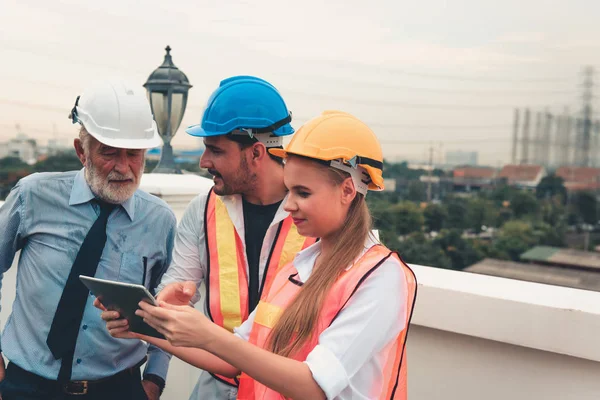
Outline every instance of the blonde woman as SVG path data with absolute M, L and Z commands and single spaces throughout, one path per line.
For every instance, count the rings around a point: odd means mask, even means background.
M 416 294 L 416 280 L 411 270 L 398 256 L 371 237 L 371 217 L 365 201 L 367 190 L 383 190 L 383 159 L 380 144 L 373 132 L 361 121 L 346 112 L 329 111 L 305 124 L 296 134 L 285 150 L 269 149 L 272 154 L 285 158 L 284 178 L 289 194 L 284 208 L 290 212 L 301 236 L 321 238 L 318 242 L 298 253 L 293 262 L 282 267 L 264 294 L 257 308 L 233 335 L 190 307 L 163 303 L 157 308 L 141 302 L 138 314 L 149 324 L 165 335 L 167 340 L 144 337 L 128 332 L 127 320 L 114 320 L 119 314 L 107 311 L 102 314 L 112 335 L 124 338 L 141 338 L 162 348 L 196 367 L 239 379 L 238 399 L 406 399 L 406 364 L 404 360 L 405 341 Z

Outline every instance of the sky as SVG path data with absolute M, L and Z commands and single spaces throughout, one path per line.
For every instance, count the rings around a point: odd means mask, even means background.
M 329 108 L 350 112 L 365 121 L 380 138 L 386 159 L 427 159 L 431 147 L 434 163 L 443 162 L 446 150 L 478 151 L 481 164 L 497 166 L 510 161 L 514 108 L 563 113 L 566 106 L 573 116 L 581 110 L 582 71 L 586 64 L 600 68 L 600 23 L 600 3 L 596 0 L 505 0 L 501 1 L 481 0 L 378 0 L 280 1 L 273 0 L 200 2 L 188 0 L 134 2 L 127 0 L 80 1 L 0 0 L 0 142 L 16 136 L 17 128 L 43 145 L 51 138 L 70 143 L 77 130 L 67 117 L 77 95 L 95 78 L 120 77 L 142 84 L 163 59 L 165 46 L 170 44 L 174 63 L 187 75 L 192 85 L 183 122 L 172 143 L 175 148 L 199 148 L 201 141 L 186 134 L 183 128 L 199 122 L 208 96 L 224 78 L 240 74 L 261 76 L 279 88 L 294 116 L 292 124 L 295 128 Z

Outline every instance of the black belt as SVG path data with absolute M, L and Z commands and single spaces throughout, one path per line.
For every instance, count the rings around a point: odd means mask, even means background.
M 140 368 L 146 361 L 146 356 L 141 361 L 134 366 L 121 371 L 114 375 L 96 380 L 84 380 L 65 382 L 61 382 L 44 378 L 31 372 L 25 370 L 10 361 L 7 367 L 7 374 L 13 374 L 20 375 L 29 381 L 34 382 L 39 386 L 45 387 L 50 391 L 59 391 L 66 394 L 73 395 L 87 395 L 91 389 L 93 391 L 110 385 L 116 380 L 124 378 L 128 376 L 137 377 L 141 379 Z

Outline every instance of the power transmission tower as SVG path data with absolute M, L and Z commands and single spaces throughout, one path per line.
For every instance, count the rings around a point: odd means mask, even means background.
M 532 164 L 541 164 L 542 155 L 543 139 L 544 124 L 543 123 L 543 117 L 541 112 L 536 112 L 536 116 L 535 129 L 533 135 L 533 140 L 529 143 L 533 143 L 533 153 Z
M 593 138 L 592 143 L 591 156 L 592 166 L 596 167 L 600 166 L 599 154 L 600 150 L 600 121 L 597 120 L 593 126 Z
M 595 71 L 593 67 L 589 66 L 583 70 L 583 90 L 582 99 L 583 103 L 581 124 L 578 133 L 576 143 L 574 164 L 581 166 L 590 166 L 590 148 L 592 132 L 592 104 L 594 88 L 594 75 Z
M 513 136 L 512 144 L 511 161 L 512 164 L 517 164 L 517 158 L 518 138 L 519 122 L 520 118 L 519 109 L 515 109 L 514 115 Z
M 522 139 L 522 147 L 521 164 L 529 164 L 529 136 L 530 114 L 530 110 L 526 108 L 524 119 Z
M 541 155 L 540 160 L 540 164 L 544 166 L 544 167 L 548 167 L 550 163 L 550 152 L 551 132 L 553 120 L 553 115 L 546 110 L 545 116 L 545 122 L 543 126 L 543 133 L 542 140 L 540 145 L 541 149 L 540 148 Z
M 431 202 L 432 194 L 432 183 L 433 161 L 433 156 L 434 148 L 432 143 L 429 148 L 429 161 L 428 165 L 429 165 L 428 172 L 428 176 L 427 197 L 427 202 L 429 203 Z
M 569 115 L 568 107 L 565 107 L 562 116 L 558 117 L 557 121 L 555 142 L 556 146 L 556 164 L 559 166 L 565 166 L 569 165 L 569 152 L 571 145 L 570 135 L 571 131 L 572 121 Z

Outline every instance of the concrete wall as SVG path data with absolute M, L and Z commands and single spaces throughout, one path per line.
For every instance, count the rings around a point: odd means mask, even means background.
M 538 400 L 566 400 L 570 399 L 585 400 L 598 399 L 600 391 L 600 363 L 544 351 L 418 326 L 412 326 L 408 345 L 409 399 L 446 400 Z
M 532 400 L 597 399 L 600 391 L 600 293 L 419 266 L 413 266 L 419 282 L 419 292 L 408 341 L 409 385 L 409 398 L 417 400 Z M 195 369 L 175 359 L 171 363 L 164 399 L 187 399 L 193 388 L 199 372 Z M 2 284 L 2 310 L 0 314 L 0 325 L 3 326 L 10 312 L 15 291 L 16 259 L 13 267 L 5 274 Z M 178 198 L 174 206 L 179 219 L 187 199 Z M 165 199 L 176 193 L 162 193 Z

